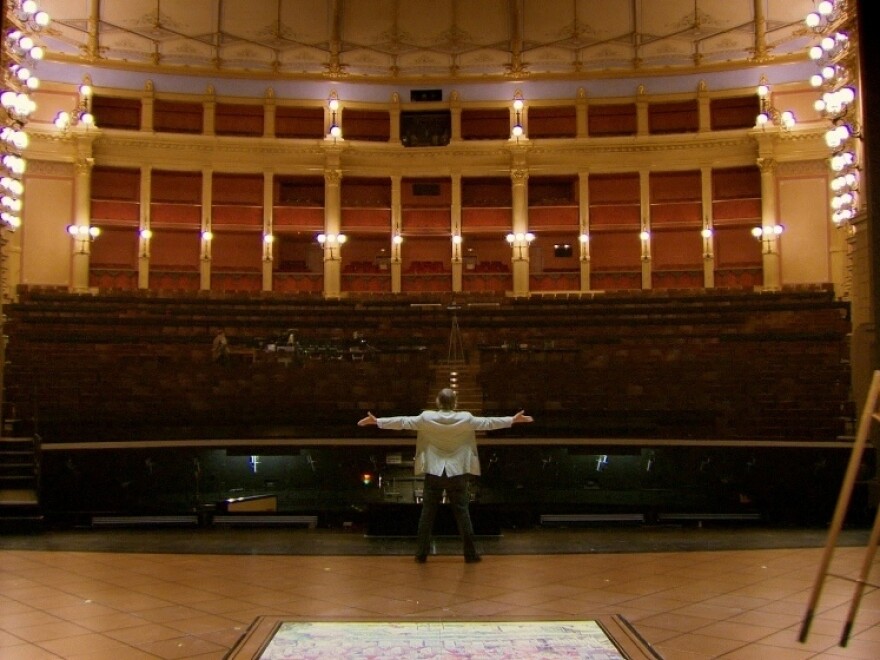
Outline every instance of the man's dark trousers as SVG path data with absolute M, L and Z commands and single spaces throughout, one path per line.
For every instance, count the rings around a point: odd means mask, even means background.
M 432 532 L 437 512 L 445 491 L 463 542 L 464 558 L 477 558 L 472 522 L 469 514 L 470 494 L 470 475 L 466 474 L 450 477 L 444 473 L 443 477 L 430 474 L 425 474 L 422 508 L 418 528 L 418 541 L 416 558 L 424 558 L 429 554 Z

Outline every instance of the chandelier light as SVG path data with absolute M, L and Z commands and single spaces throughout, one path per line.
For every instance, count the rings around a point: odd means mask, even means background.
M 790 110 L 782 111 L 777 110 L 772 102 L 771 98 L 770 87 L 763 75 L 756 90 L 759 100 L 759 113 L 756 118 L 756 126 L 763 129 L 768 125 L 776 126 L 784 130 L 789 130 L 797 123 L 794 114 Z
M 809 47 L 808 54 L 818 67 L 818 72 L 810 77 L 810 84 L 822 93 L 814 103 L 814 109 L 832 124 L 823 137 L 830 152 L 829 164 L 832 174 L 831 220 L 838 225 L 848 223 L 857 217 L 859 210 L 859 165 L 857 140 L 862 136 L 857 109 L 858 90 L 852 75 L 854 54 L 849 35 L 854 29 L 855 14 L 851 0 L 824 0 L 817 4 L 815 10 L 806 16 L 805 24 L 816 35 L 817 43 Z
M 34 72 L 37 63 L 44 58 L 44 50 L 36 40 L 37 34 L 50 23 L 49 15 L 40 9 L 36 0 L 14 0 L 8 3 L 7 23 L 2 42 L 2 59 L 4 64 L 0 102 L 5 112 L 3 122 L 0 126 L 0 208 L 0 227 L 13 230 L 21 225 L 22 200 L 24 192 L 23 176 L 27 166 L 23 153 L 30 141 L 24 127 L 37 107 L 30 95 L 41 84 Z
M 81 127 L 86 130 L 95 126 L 95 119 L 91 111 L 91 106 L 92 90 L 91 85 L 86 82 L 79 87 L 77 101 L 71 112 L 62 111 L 57 114 L 54 120 L 55 126 L 59 129 L 66 132 L 74 127 Z
M 512 137 L 517 140 L 525 135 L 525 131 L 522 122 L 522 115 L 524 106 L 524 102 L 521 92 L 516 92 L 513 103 L 514 119 L 514 124 L 511 130 Z
M 338 115 L 340 107 L 339 101 L 334 91 L 328 101 L 328 108 L 330 112 L 330 124 L 327 136 L 335 140 L 342 138 L 342 128 L 338 121 Z

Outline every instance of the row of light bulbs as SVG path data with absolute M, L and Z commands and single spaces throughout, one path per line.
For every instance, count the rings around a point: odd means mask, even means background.
M 97 238 L 101 232 L 99 227 L 92 225 L 69 225 L 67 231 L 72 237 L 80 239 Z M 348 240 L 347 234 L 321 233 L 316 236 L 316 241 L 323 246 L 339 246 L 345 244 Z M 525 245 L 530 244 L 537 238 L 533 232 L 512 232 L 505 236 L 506 242 L 512 245 Z M 778 236 L 785 230 L 782 225 L 777 224 L 769 227 L 754 227 L 750 232 L 757 238 L 767 238 L 772 235 Z M 151 229 L 140 229 L 138 234 L 142 239 L 149 240 L 153 235 Z M 704 228 L 699 231 L 702 238 L 709 239 L 715 234 L 711 228 Z M 206 241 L 211 241 L 214 237 L 213 231 L 206 230 L 201 233 L 201 238 Z M 640 240 L 645 241 L 650 240 L 651 232 L 643 229 L 639 234 Z M 272 234 L 264 234 L 263 242 L 267 244 L 274 243 L 276 237 Z M 581 233 L 578 237 L 578 243 L 588 243 L 590 238 L 588 233 Z M 402 244 L 404 237 L 399 234 L 394 234 L 391 241 L 396 245 Z M 463 242 L 463 238 L 460 234 L 456 234 L 451 237 L 452 242 L 458 245 Z M 831 187 L 836 187 L 834 181 Z
M 49 15 L 40 9 L 36 0 L 13 0 L 6 15 L 9 23 L 2 40 L 3 59 L 5 63 L 2 76 L 2 90 L 0 94 L 0 102 L 5 112 L 4 122 L 0 130 L 0 209 L 0 226 L 13 230 L 21 225 L 22 202 L 24 191 L 23 177 L 26 169 L 26 162 L 22 154 L 30 142 L 24 127 L 37 106 L 29 94 L 40 86 L 39 78 L 34 73 L 34 68 L 44 55 L 44 50 L 33 37 L 50 23 Z
M 853 14 L 848 0 L 822 0 L 805 19 L 805 24 L 820 37 L 819 43 L 810 47 L 807 54 L 821 70 L 810 78 L 810 85 L 824 92 L 814 103 L 814 109 L 832 122 L 832 126 L 825 134 L 825 141 L 832 154 L 828 162 L 834 175 L 831 184 L 832 197 L 831 201 L 832 221 L 838 225 L 847 223 L 854 219 L 858 211 L 858 193 L 860 180 L 858 159 L 853 139 L 860 137 L 860 126 L 854 119 L 857 92 L 852 79 L 852 68 L 846 64 L 854 57 L 853 50 L 848 32 Z

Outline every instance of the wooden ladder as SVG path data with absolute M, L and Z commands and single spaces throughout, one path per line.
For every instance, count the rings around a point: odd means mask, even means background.
M 807 639 L 824 583 L 829 574 L 829 568 L 851 499 L 853 490 L 870 433 L 872 425 L 880 421 L 880 371 L 875 371 L 860 419 L 850 458 L 836 506 L 823 555 L 800 631 L 799 640 L 803 644 Z M 846 576 L 838 575 L 832 576 L 854 583 L 854 591 L 839 643 L 840 647 L 845 647 L 849 640 L 857 612 L 866 586 L 880 588 L 880 585 L 868 584 L 867 580 L 880 539 L 880 506 L 877 512 L 858 577 L 854 579 Z

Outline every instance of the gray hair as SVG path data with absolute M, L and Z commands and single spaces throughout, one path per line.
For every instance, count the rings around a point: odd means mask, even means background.
M 453 410 L 455 408 L 457 400 L 457 395 L 455 391 L 449 388 L 444 388 L 438 393 L 436 401 L 437 405 L 440 410 L 449 411 Z

